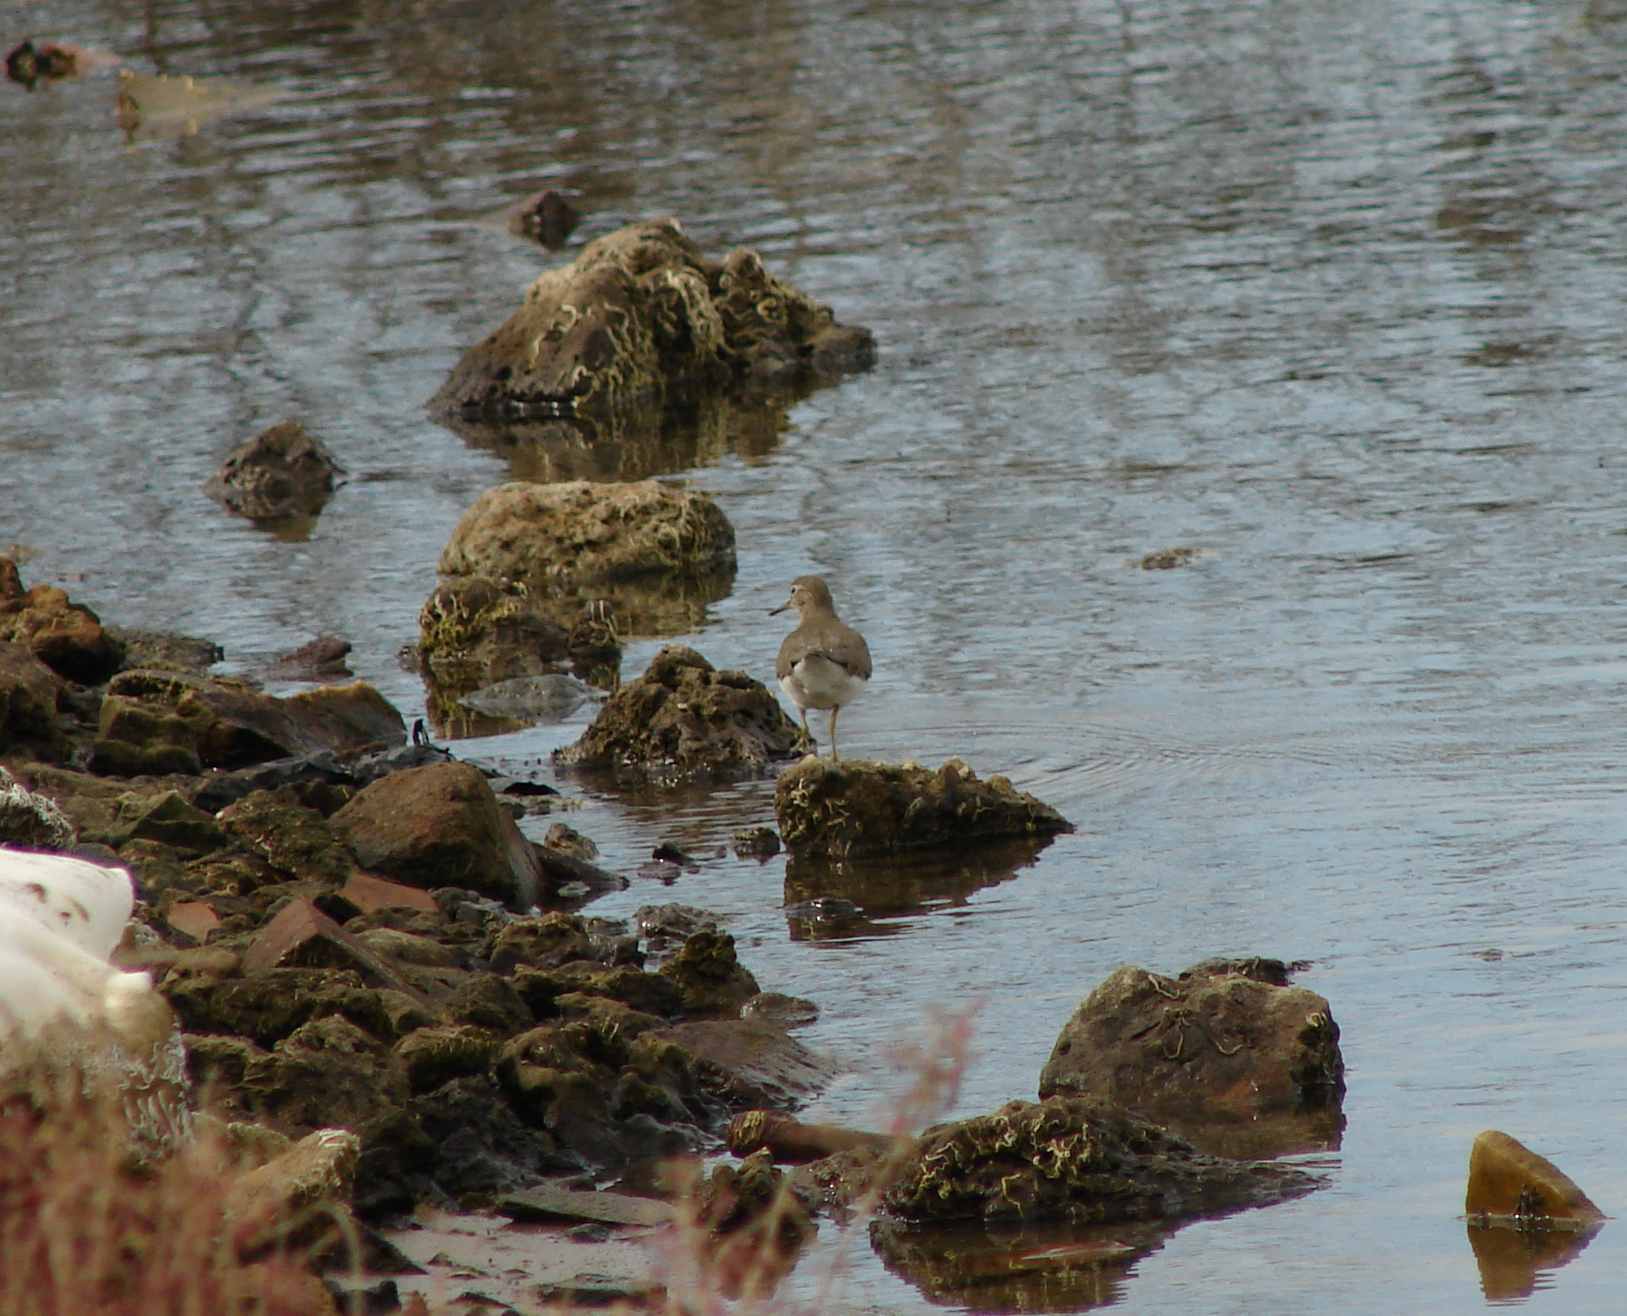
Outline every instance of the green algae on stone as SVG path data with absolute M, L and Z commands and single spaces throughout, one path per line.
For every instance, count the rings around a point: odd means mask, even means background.
M 720 261 L 708 259 L 672 218 L 628 225 L 587 244 L 572 264 L 545 271 L 528 287 L 521 305 L 504 324 L 466 351 L 429 404 L 433 410 L 494 421 L 551 415 L 602 416 L 637 407 L 660 407 L 711 391 L 824 379 L 867 368 L 874 361 L 874 342 L 869 330 L 837 324 L 831 310 L 768 272 L 755 252 L 737 248 Z
M 741 672 L 715 669 L 703 656 L 686 646 L 670 645 L 659 651 L 644 674 L 611 695 L 581 739 L 554 754 L 557 762 L 571 766 L 626 771 L 667 782 L 758 773 L 790 752 L 797 730 L 773 695 L 758 681 Z
M 1171 1218 L 1284 1200 L 1314 1189 L 1321 1181 L 1290 1167 L 1207 1156 L 1163 1128 L 1102 1103 L 1079 1098 L 1055 1098 L 1042 1102 L 1012 1101 L 994 1113 L 929 1128 L 899 1166 L 881 1200 L 887 1213 L 901 1219 L 923 1221 L 967 1219 L 1023 1221 L 1063 1218 L 1082 1224 Z
M 817 854 L 839 859 L 956 845 L 997 838 L 1046 836 L 1075 830 L 1055 809 L 1019 790 L 999 774 L 981 782 L 962 760 L 952 759 L 935 772 L 912 763 L 898 765 L 858 760 L 833 761 L 809 756 L 782 774 L 776 786 L 775 809 L 782 838 L 793 855 Z

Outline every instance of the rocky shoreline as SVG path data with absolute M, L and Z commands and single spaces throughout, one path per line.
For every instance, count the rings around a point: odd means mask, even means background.
M 763 683 L 671 643 L 633 680 L 621 679 L 624 639 L 688 635 L 735 578 L 734 527 L 706 494 L 663 483 L 511 482 L 480 495 L 446 544 L 409 659 L 425 679 L 429 728 L 413 727 L 366 681 L 339 682 L 348 645 L 329 635 L 286 657 L 278 670 L 331 681 L 283 698 L 213 670 L 222 653 L 210 642 L 103 627 L 92 608 L 0 561 L 0 876 L 9 855 L 39 851 L 88 861 L 108 882 L 133 884 L 133 917 L 103 973 L 152 994 L 143 1047 L 161 1011 L 183 1069 L 162 1101 L 223 1131 L 244 1159 L 225 1181 L 254 1202 L 252 1238 L 277 1237 L 328 1279 L 328 1307 L 426 1312 L 452 1281 L 506 1307 L 770 1291 L 824 1218 L 870 1222 L 877 1252 L 929 1293 L 987 1280 L 956 1275 L 969 1256 L 1050 1285 L 1082 1255 L 1013 1243 L 1001 1230 L 1109 1224 L 1170 1228 L 1195 1214 L 1277 1202 L 1315 1189 L 1316 1175 L 1254 1159 L 1338 1143 L 1344 1077 L 1331 1010 L 1272 960 L 1213 962 L 1174 978 L 1126 967 L 1080 1006 L 1029 1099 L 954 1124 L 927 1126 L 950 1107 L 966 1059 L 971 1015 L 945 1015 L 891 1127 L 872 1134 L 795 1125 L 794 1112 L 835 1075 L 833 1065 L 794 1036 L 818 1007 L 762 990 L 726 931 L 701 909 L 651 905 L 627 921 L 593 917 L 592 898 L 627 881 L 596 864 L 593 842 L 556 823 L 539 842 L 518 825 L 554 785 L 498 777 L 430 742 L 482 718 L 601 698 L 592 726 L 555 763 L 646 788 L 775 776 L 774 821 L 736 839 L 750 853 L 788 851 L 786 892 L 809 919 L 840 917 L 846 890 L 909 882 L 919 856 L 955 853 L 973 883 L 1006 880 L 1072 822 L 997 774 L 981 780 L 963 760 L 925 766 L 799 757 L 799 730 Z M 622 425 L 651 405 L 828 379 L 870 364 L 874 344 L 740 251 L 710 262 L 666 220 L 617 231 L 538 280 L 508 323 L 466 354 L 433 404 L 467 422 Z M 208 491 L 232 513 L 269 521 L 318 515 L 343 471 L 298 424 L 282 424 L 235 450 Z M 0 1078 L 50 1127 L 22 1026 L 0 1037 Z M 343 1225 L 344 1248 L 310 1242 L 302 1222 L 318 1206 Z M 133 1044 L 113 1015 L 91 1021 L 116 1055 Z M 1137 1232 L 1116 1262 L 1157 1245 L 1159 1234 Z M 1245 1160 L 1224 1156 L 1237 1125 L 1247 1127 Z M 727 1146 L 742 1159 L 698 1170 Z

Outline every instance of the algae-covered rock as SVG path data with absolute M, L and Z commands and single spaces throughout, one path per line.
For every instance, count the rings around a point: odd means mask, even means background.
M 531 284 L 520 307 L 502 326 L 465 353 L 429 404 L 433 409 L 496 419 L 555 414 L 601 415 L 638 406 L 655 408 L 702 391 L 833 376 L 869 367 L 874 358 L 874 340 L 868 330 L 837 325 L 830 309 L 768 273 L 755 251 L 735 249 L 720 262 L 707 259 L 672 219 L 627 225 L 588 244 L 571 265 L 546 271 Z
M 420 650 L 431 658 L 478 650 L 488 630 L 542 639 L 572 659 L 595 653 L 625 635 L 661 635 L 694 628 L 707 605 L 728 593 L 736 571 L 735 530 L 709 495 L 651 480 L 625 484 L 509 482 L 486 491 L 464 513 L 439 557 L 438 570 L 443 581 L 420 615 Z
M 685 1012 L 691 1015 L 738 1015 L 741 1005 L 761 991 L 757 980 L 738 960 L 732 935 L 714 928 L 702 928 L 689 937 L 675 955 L 660 967 L 659 973 L 679 987 Z
M 1161 1127 L 1088 1099 L 1058 1097 L 1039 1103 L 1013 1101 L 992 1114 L 929 1128 L 899 1166 L 882 1198 L 884 1210 L 900 1219 L 926 1221 L 965 1219 L 1031 1221 L 1060 1217 L 1080 1223 L 1177 1218 L 1198 1213 L 1278 1202 L 1308 1192 L 1321 1182 L 1297 1168 L 1207 1156 Z
M 607 688 L 615 684 L 623 651 L 614 613 L 607 599 L 594 599 L 579 606 L 535 592 L 525 583 L 469 574 L 440 582 L 420 610 L 418 659 L 426 685 L 431 722 L 439 735 L 454 736 L 472 716 L 501 717 L 501 710 L 486 711 L 464 697 L 498 683 L 545 677 L 568 667 L 584 680 Z
M 683 646 L 667 646 L 658 653 L 644 674 L 613 694 L 579 741 L 555 753 L 557 763 L 588 768 L 626 770 L 667 781 L 759 773 L 790 752 L 798 731 L 776 700 L 761 683 L 739 671 L 717 671 L 700 653 Z
M 1118 968 L 1081 1003 L 1062 1031 L 1039 1078 L 1039 1096 L 1085 1096 L 1115 1104 L 1164 1123 L 1205 1150 L 1222 1155 L 1273 1155 L 1338 1147 L 1343 1124 L 1344 1067 L 1329 1001 L 1315 992 L 1288 985 L 1286 966 L 1277 960 L 1210 960 L 1171 978 L 1128 965 Z
M 1015 787 L 1002 775 L 981 782 L 962 760 L 949 760 L 935 773 L 914 764 L 896 765 L 864 761 L 833 761 L 809 756 L 782 774 L 775 789 L 775 810 L 781 836 L 793 855 L 819 855 L 839 859 L 927 848 L 956 846 L 995 838 L 1047 836 L 1075 830 L 1056 810 Z
M 66 681 L 31 652 L 27 645 L 0 640 L 0 749 L 9 752 L 21 748 L 53 761 L 64 759 L 67 749 L 67 739 L 58 724 L 58 710 L 67 689 Z

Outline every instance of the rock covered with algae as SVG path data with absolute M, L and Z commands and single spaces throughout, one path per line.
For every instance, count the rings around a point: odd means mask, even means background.
M 420 654 L 432 664 L 515 644 L 534 648 L 546 631 L 557 631 L 557 659 L 619 653 L 620 635 L 668 634 L 696 627 L 707 604 L 727 594 L 736 572 L 735 531 L 723 512 L 707 494 L 651 480 L 625 484 L 508 482 L 486 491 L 464 512 L 437 561 L 441 581 L 420 614 Z
M 898 1167 L 881 1201 L 889 1216 L 911 1221 L 1068 1219 L 1080 1224 L 1162 1219 L 1278 1202 L 1311 1191 L 1321 1180 L 1293 1167 L 1207 1156 L 1159 1126 L 1089 1099 L 1056 1097 L 1043 1102 L 1013 1101 L 994 1113 L 929 1128 Z
M 634 772 L 646 777 L 669 781 L 748 775 L 765 770 L 772 760 L 789 755 L 797 729 L 762 683 L 741 672 L 715 669 L 701 654 L 685 646 L 668 645 L 657 654 L 643 676 L 623 686 L 606 703 L 579 741 L 555 753 L 556 761 L 573 766 Z
M 549 414 L 599 416 L 639 406 L 657 407 L 699 392 L 747 384 L 787 384 L 864 369 L 875 359 L 873 337 L 867 329 L 838 325 L 831 310 L 768 272 L 756 252 L 740 247 L 713 261 L 670 218 L 625 226 L 588 244 L 572 264 L 543 272 L 527 290 L 522 304 L 503 325 L 466 351 L 429 405 L 437 411 L 498 420 Z
M 934 772 L 911 762 L 900 765 L 858 760 L 831 761 L 810 756 L 784 773 L 776 785 L 775 810 L 782 837 L 792 853 L 848 858 L 958 845 L 1004 837 L 1038 837 L 1073 831 L 1073 825 L 1051 806 L 1015 788 L 1007 778 L 997 774 L 982 782 L 961 759 L 951 759 Z

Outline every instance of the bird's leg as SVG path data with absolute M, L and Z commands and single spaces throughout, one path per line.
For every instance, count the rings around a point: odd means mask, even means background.
M 801 734 L 803 747 L 811 752 L 817 752 L 817 744 L 812 735 L 808 724 L 806 708 L 799 708 L 799 713 L 801 720 Z
M 833 761 L 839 761 L 839 754 L 837 750 L 835 727 L 840 706 L 834 704 L 830 711 L 829 722 L 829 732 L 831 743 Z

